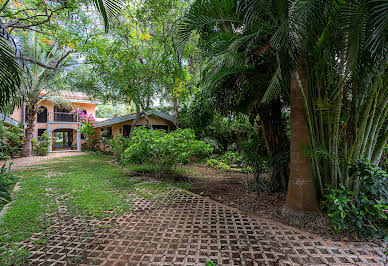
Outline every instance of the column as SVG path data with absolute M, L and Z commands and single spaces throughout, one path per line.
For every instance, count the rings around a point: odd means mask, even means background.
M 49 141 L 49 143 L 48 152 L 52 152 L 52 143 L 53 135 L 52 137 L 53 132 L 52 131 L 48 129 L 49 130 L 47 130 L 50 136 Z
M 81 133 L 79 129 L 77 129 L 77 151 L 81 151 Z

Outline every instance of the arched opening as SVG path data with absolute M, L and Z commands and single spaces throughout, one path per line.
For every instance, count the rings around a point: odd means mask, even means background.
M 47 123 L 47 119 L 48 113 L 47 108 L 43 106 L 40 106 L 37 113 L 37 122 L 40 123 Z

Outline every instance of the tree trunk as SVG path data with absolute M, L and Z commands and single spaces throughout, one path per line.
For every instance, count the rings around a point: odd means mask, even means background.
M 291 79 L 290 88 L 291 123 L 290 157 L 290 175 L 286 202 L 284 211 L 289 214 L 294 214 L 303 215 L 309 212 L 314 212 L 319 210 L 319 207 L 313 182 L 310 158 L 307 156 L 305 151 L 308 150 L 310 139 L 306 114 L 305 104 L 302 92 L 298 85 L 296 74 L 293 74 Z M 302 64 L 300 64 L 298 71 L 301 83 L 306 99 L 308 98 L 307 92 L 307 74 L 306 67 Z
M 128 137 L 131 138 L 131 136 L 136 125 L 140 118 L 141 114 L 141 112 L 137 111 L 135 120 L 133 122 L 131 126 L 131 129 Z
M 271 162 L 272 172 L 271 183 L 272 191 L 286 191 L 287 187 L 289 170 L 289 162 L 288 158 L 283 158 L 288 155 L 289 146 L 289 142 L 286 134 L 285 125 L 282 118 L 280 98 L 273 101 L 259 112 L 260 117 L 263 127 L 262 131 L 265 144 Z
M 34 123 L 36 114 L 34 105 L 28 105 L 27 108 L 27 114 L 26 112 L 27 117 L 25 135 L 26 138 L 24 143 L 23 146 L 21 155 L 24 157 L 28 157 L 32 156 L 32 142 L 34 127 Z
M 147 127 L 150 128 L 148 129 L 152 131 L 153 130 L 152 125 L 149 120 L 149 118 L 144 108 L 143 107 L 143 111 L 144 117 L 146 121 Z

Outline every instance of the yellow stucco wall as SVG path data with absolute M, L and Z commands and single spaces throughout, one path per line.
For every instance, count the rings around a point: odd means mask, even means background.
M 33 134 L 34 138 L 36 138 L 38 134 L 38 129 L 48 129 L 53 130 L 53 129 L 62 127 L 63 128 L 72 128 L 77 129 L 78 127 L 78 123 L 62 123 L 58 122 L 54 123 L 38 123 L 37 121 L 37 117 L 36 115 L 35 122 L 34 132 Z M 95 110 L 96 105 L 92 103 L 72 103 L 73 108 L 82 109 L 83 109 L 88 113 L 86 114 L 91 114 L 95 117 Z M 51 122 L 52 118 L 52 114 L 54 110 L 55 103 L 48 101 L 44 100 L 39 102 L 38 106 L 42 106 L 46 107 L 49 115 L 49 122 Z M 9 116 L 17 121 L 20 122 L 22 121 L 23 108 L 25 107 L 21 107 L 19 108 L 15 108 L 13 114 Z
M 112 135 L 114 138 L 117 137 L 122 136 L 123 132 L 123 125 L 132 125 L 133 121 L 133 119 L 131 120 L 125 121 L 123 122 L 110 125 L 112 128 Z M 149 122 L 153 125 L 166 125 L 170 127 L 168 128 L 171 128 L 175 125 L 170 121 L 159 117 L 153 116 L 149 116 Z M 144 117 L 143 117 L 138 121 L 137 125 L 147 125 L 146 121 Z M 108 126 L 104 126 L 103 129 L 106 130 Z M 101 132 L 101 128 L 98 128 L 98 132 Z M 120 131 L 121 128 L 121 133 Z

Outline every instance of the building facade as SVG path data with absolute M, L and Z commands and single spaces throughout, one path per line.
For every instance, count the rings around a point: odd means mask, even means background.
M 37 139 L 40 136 L 47 130 L 50 134 L 51 145 L 49 147 L 49 151 L 76 150 L 81 150 L 82 137 L 79 128 L 79 116 L 72 112 L 74 108 L 81 110 L 87 114 L 91 114 L 95 116 L 96 105 L 98 102 L 91 100 L 89 96 L 83 93 L 77 92 L 64 93 L 59 96 L 67 99 L 71 104 L 73 108 L 63 108 L 52 100 L 51 101 L 53 95 L 48 95 L 42 94 L 41 100 L 38 104 L 38 112 L 35 118 L 35 125 L 33 134 L 33 138 Z M 19 107 L 21 108 L 16 108 L 10 118 L 20 122 L 26 123 L 27 119 L 26 112 L 26 106 Z
M 122 136 L 127 137 L 129 136 L 130 130 L 133 123 L 136 118 L 136 114 L 131 114 L 123 116 L 106 120 L 95 124 L 96 129 L 99 133 L 106 132 L 106 136 L 107 135 L 113 138 Z M 175 128 L 175 120 L 170 115 L 154 110 L 150 110 L 146 112 L 150 123 L 153 129 L 162 129 L 168 132 Z M 146 119 L 142 115 L 137 124 L 137 126 L 143 126 L 147 124 Z

